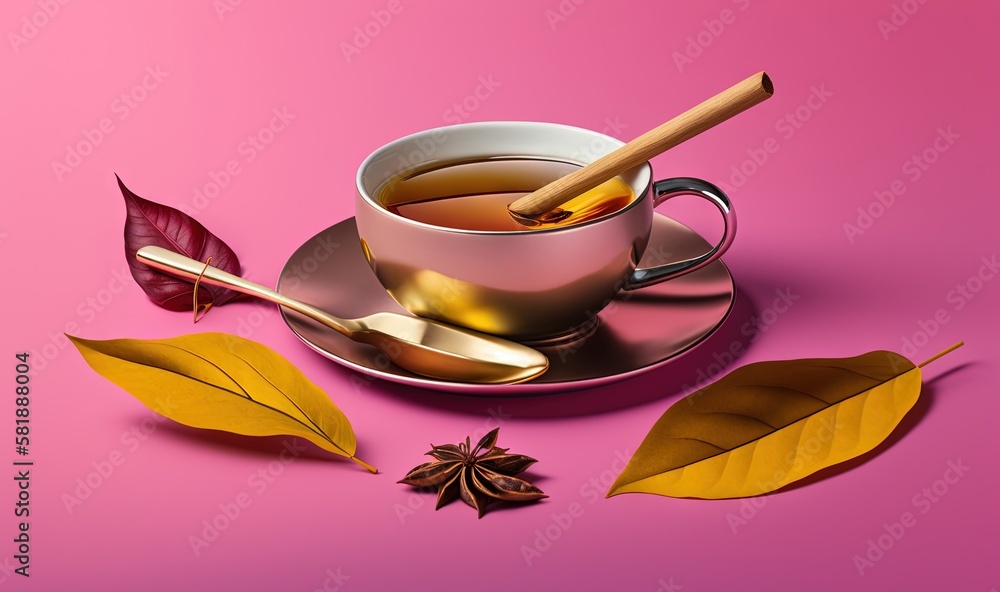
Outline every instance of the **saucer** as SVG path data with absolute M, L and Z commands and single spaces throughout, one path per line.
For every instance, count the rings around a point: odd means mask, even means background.
M 550 368 L 544 375 L 530 382 L 511 385 L 493 385 L 449 382 L 422 377 L 395 366 L 374 347 L 353 341 L 312 320 L 282 308 L 283 318 L 294 333 L 309 347 L 336 362 L 372 377 L 434 390 L 485 396 L 514 396 L 582 389 L 603 385 L 655 369 L 685 353 L 716 331 L 731 311 L 735 298 L 735 284 L 726 266 L 719 260 L 685 276 L 636 291 L 621 293 L 599 316 L 597 328 L 572 342 L 538 348 L 550 359 Z M 276 288 L 279 292 L 342 317 L 359 317 L 378 312 L 391 312 L 409 315 L 382 287 L 368 265 L 363 254 L 354 218 L 347 219 L 319 233 L 296 250 L 283 268 Z M 691 228 L 657 213 L 646 253 L 659 261 L 687 259 L 708 251 L 712 246 Z M 643 259 L 639 267 L 651 265 Z

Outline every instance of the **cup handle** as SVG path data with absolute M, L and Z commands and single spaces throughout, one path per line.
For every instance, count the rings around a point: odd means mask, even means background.
M 724 224 L 723 238 L 709 251 L 699 256 L 686 260 L 645 268 L 636 269 L 625 284 L 623 290 L 634 290 L 687 274 L 703 267 L 719 258 L 731 245 L 735 237 L 737 226 L 736 216 L 730 199 L 715 185 L 699 179 L 682 177 L 660 180 L 653 184 L 654 208 L 671 198 L 683 195 L 693 195 L 706 199 L 716 206 L 722 215 Z

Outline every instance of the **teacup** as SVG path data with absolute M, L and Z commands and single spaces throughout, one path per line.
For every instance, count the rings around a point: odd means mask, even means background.
M 366 258 L 380 283 L 399 304 L 414 314 L 516 340 L 530 342 L 557 341 L 595 323 L 598 314 L 621 290 L 634 290 L 690 273 L 716 260 L 730 247 L 736 233 L 736 218 L 729 198 L 713 184 L 694 178 L 675 178 L 652 182 L 652 169 L 647 162 L 619 176 L 634 191 L 635 199 L 622 208 L 597 219 L 570 225 L 505 231 L 485 231 L 431 225 L 396 214 L 380 201 L 380 193 L 386 184 L 409 172 L 445 163 L 511 157 L 557 161 L 583 166 L 622 145 L 621 141 L 590 130 L 557 124 L 536 122 L 482 122 L 443 127 L 406 136 L 375 150 L 359 167 L 356 184 L 356 222 Z M 637 269 L 650 236 L 655 206 L 677 195 L 695 195 L 708 200 L 718 208 L 724 221 L 723 237 L 713 248 L 696 258 Z

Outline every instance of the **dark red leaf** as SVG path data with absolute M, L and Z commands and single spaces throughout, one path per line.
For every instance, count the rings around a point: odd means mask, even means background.
M 191 311 L 193 307 L 193 283 L 167 274 L 143 264 L 135 258 L 139 248 L 150 245 L 160 246 L 204 263 L 210 256 L 212 266 L 240 276 L 241 268 L 237 255 L 232 249 L 193 218 L 173 208 L 144 199 L 131 192 L 116 175 L 117 180 L 125 201 L 127 214 L 124 232 L 126 258 L 133 278 L 156 305 L 174 311 Z M 238 292 L 219 287 L 200 285 L 198 297 L 199 305 L 211 304 L 218 306 L 241 296 Z

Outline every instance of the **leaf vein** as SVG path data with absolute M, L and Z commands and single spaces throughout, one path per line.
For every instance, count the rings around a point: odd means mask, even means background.
M 885 379 L 863 373 L 851 368 L 840 366 L 834 366 L 818 364 L 798 364 L 803 367 L 820 368 L 834 370 L 844 370 L 853 373 L 862 377 L 877 381 L 884 381 Z
M 127 197 L 135 204 L 136 208 L 140 213 L 142 218 L 146 220 L 150 225 L 158 231 L 159 236 L 164 238 L 173 246 L 177 249 L 177 252 L 193 258 L 191 253 L 180 245 L 174 238 L 166 234 L 165 229 L 161 228 L 145 211 L 141 204 L 131 195 Z
M 242 397 L 240 394 L 220 386 L 209 383 L 206 383 L 237 396 L 240 396 L 250 402 L 284 416 L 301 425 L 309 431 L 314 433 L 330 443 L 339 450 L 343 451 L 348 456 L 352 456 L 346 453 L 343 448 L 332 441 L 328 435 L 314 428 L 297 418 L 288 413 L 277 408 L 263 403 L 254 399 L 243 389 L 242 385 L 231 376 L 224 370 L 216 364 L 198 354 L 181 347 L 171 344 L 163 344 L 192 354 L 218 369 L 233 381 L 246 394 Z M 201 382 L 205 382 L 185 374 L 177 373 L 180 375 Z M 236 357 L 242 361 L 246 361 L 238 356 Z
M 696 411 L 695 413 L 699 415 L 725 415 L 750 419 L 758 422 L 773 430 L 781 429 L 774 426 L 759 418 L 741 413 L 721 411 Z
M 828 401 L 810 393 L 794 387 L 770 384 L 753 384 L 751 385 L 742 385 L 744 388 L 749 387 L 756 387 L 779 390 L 783 390 L 804 395 L 821 402 L 827 407 L 834 404 Z
M 249 367 L 259 376 L 275 389 L 279 393 L 308 420 L 308 422 L 314 427 L 310 429 L 322 437 L 340 450 L 345 450 L 335 443 L 330 435 L 327 434 L 295 401 L 278 386 L 272 382 L 269 378 L 259 371 L 252 363 L 238 355 L 233 354 L 239 359 L 245 363 Z M 299 421 L 304 425 L 306 423 Z
M 723 452 L 727 450 L 726 449 L 706 440 L 691 437 L 675 436 L 670 439 L 681 440 L 689 440 L 703 443 L 718 449 Z
M 200 359 L 221 372 L 235 384 L 243 392 L 243 396 L 251 401 L 253 399 L 243 386 L 236 379 L 220 366 L 196 352 L 170 343 L 161 342 L 159 344 L 179 350 Z M 227 389 L 223 389 L 234 394 L 239 394 Z M 191 377 L 185 373 L 181 375 Z

